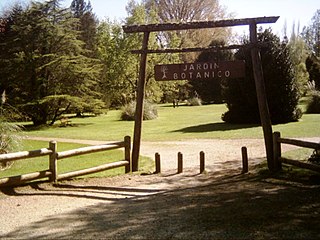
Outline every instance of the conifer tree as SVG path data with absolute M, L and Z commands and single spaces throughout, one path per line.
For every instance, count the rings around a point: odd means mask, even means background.
M 76 111 L 82 111 L 91 102 L 95 103 L 92 107 L 92 111 L 94 111 L 94 106 L 100 107 L 102 104 L 96 104 L 97 98 L 99 95 L 96 90 L 96 85 L 100 71 L 100 67 L 95 60 L 87 57 L 83 55 L 83 47 L 84 43 L 78 39 L 78 32 L 75 28 L 77 22 L 68 10 L 60 7 L 59 0 L 52 0 L 42 3 L 34 2 L 15 17 L 12 25 L 6 35 L 6 40 L 3 44 L 3 48 L 9 53 L 2 61 L 8 63 L 7 70 L 10 74 L 1 80 L 6 81 L 11 80 L 7 86 L 7 94 L 9 95 L 13 105 L 18 107 L 37 125 L 49 123 L 53 124 L 56 119 L 62 114 L 72 108 Z

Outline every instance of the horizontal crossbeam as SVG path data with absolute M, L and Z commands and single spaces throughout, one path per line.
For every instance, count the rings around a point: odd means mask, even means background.
M 269 17 L 262 17 L 252 18 L 234 19 L 214 21 L 202 21 L 182 23 L 166 23 L 158 24 L 136 25 L 126 25 L 122 27 L 125 33 L 149 32 L 163 31 L 186 30 L 190 29 L 213 28 L 225 27 L 240 26 L 254 24 L 260 24 L 275 23 L 279 18 L 279 16 L 273 16 Z
M 167 49 L 151 49 L 143 51 L 144 50 L 131 50 L 131 53 L 134 54 L 140 54 L 144 53 L 151 54 L 155 54 L 174 53 L 178 53 L 197 52 L 212 52 L 224 50 L 228 50 L 239 49 L 243 48 L 262 47 L 266 45 L 266 43 L 258 43 L 256 44 L 237 45 L 221 46 L 215 46 L 209 47 L 203 48 L 205 47 L 191 48 L 187 48 L 175 49 L 171 48 Z

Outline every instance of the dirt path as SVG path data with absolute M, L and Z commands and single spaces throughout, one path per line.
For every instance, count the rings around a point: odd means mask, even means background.
M 140 154 L 153 157 L 155 152 L 160 152 L 164 174 L 142 176 L 133 174 L 110 178 L 67 181 L 54 185 L 46 183 L 36 183 L 22 187 L 2 189 L 0 196 L 0 238 L 79 239 L 99 238 L 110 239 L 160 239 L 177 238 L 188 239 L 192 238 L 207 239 L 320 239 L 320 222 L 319 185 L 310 184 L 309 178 L 304 182 L 288 182 L 282 179 L 259 175 L 253 170 L 248 175 L 240 175 L 241 146 L 247 146 L 251 168 L 265 156 L 262 139 L 246 139 L 244 140 L 201 140 L 177 142 L 143 142 Z M 198 151 L 206 151 L 206 163 L 208 172 L 202 175 L 198 174 Z M 176 164 L 176 155 L 179 150 L 184 154 L 185 170 L 184 174 L 175 174 Z M 102 142 L 72 140 L 74 142 L 89 144 L 101 144 Z M 69 139 L 55 139 L 59 142 L 72 141 Z

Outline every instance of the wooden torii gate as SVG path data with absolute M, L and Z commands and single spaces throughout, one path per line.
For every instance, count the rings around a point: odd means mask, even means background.
M 139 79 L 137 89 L 137 100 L 135 120 L 132 157 L 132 171 L 138 171 L 138 166 L 140 150 L 143 115 L 143 105 L 145 94 L 147 55 L 155 53 L 170 53 L 185 52 L 208 51 L 212 51 L 230 49 L 236 49 L 244 47 L 243 45 L 234 45 L 222 47 L 200 48 L 170 49 L 155 49 L 157 50 L 148 49 L 148 44 L 150 32 L 165 31 L 187 30 L 194 29 L 214 28 L 240 26 L 248 25 L 250 32 L 250 44 L 246 47 L 251 47 L 251 53 L 259 110 L 264 137 L 265 146 L 268 165 L 269 170 L 274 171 L 278 170 L 278 165 L 273 155 L 273 143 L 271 119 L 270 117 L 266 94 L 261 61 L 258 39 L 257 38 L 257 24 L 261 24 L 274 23 L 278 20 L 279 16 L 273 16 L 269 17 L 248 18 L 240 19 L 235 19 L 215 21 L 205 21 L 181 23 L 147 24 L 149 25 L 135 25 L 123 26 L 124 33 L 143 33 L 142 49 L 138 50 L 132 50 L 131 52 L 135 54 L 141 54 L 139 75 Z

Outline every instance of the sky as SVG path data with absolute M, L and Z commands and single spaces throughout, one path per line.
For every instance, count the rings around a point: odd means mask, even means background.
M 286 22 L 287 28 L 287 34 L 291 32 L 293 24 L 295 23 L 296 27 L 300 24 L 300 30 L 311 23 L 311 19 L 317 9 L 320 9 L 320 0 L 220 0 L 220 4 L 226 7 L 228 12 L 233 13 L 235 18 L 245 18 L 271 16 L 280 16 L 279 20 L 274 24 L 270 25 L 265 25 L 262 27 L 272 27 L 274 33 L 282 36 L 284 32 L 283 30 Z M 90 0 L 94 13 L 102 20 L 107 17 L 112 20 L 116 19 L 119 20 L 123 20 L 127 15 L 125 8 L 129 0 Z M 4 9 L 9 6 L 14 2 L 29 2 L 29 0 L 0 0 L 0 10 Z M 240 33 L 246 32 L 248 31 L 247 27 L 236 27 L 235 30 Z M 70 6 L 71 0 L 63 0 L 63 6 Z

